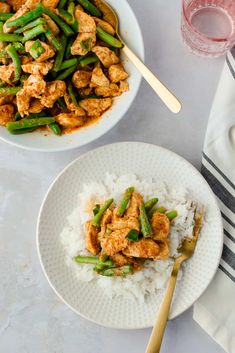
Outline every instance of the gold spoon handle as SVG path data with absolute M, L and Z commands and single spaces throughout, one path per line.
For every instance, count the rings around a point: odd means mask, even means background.
M 174 292 L 177 278 L 180 266 L 179 262 L 175 261 L 171 275 L 171 276 L 168 283 L 163 300 L 160 306 L 158 313 L 148 344 L 147 348 L 145 353 L 159 353 L 166 326 L 171 305 L 172 299 Z
M 122 50 L 126 55 L 133 63 L 136 67 L 141 73 L 142 75 L 149 84 L 170 110 L 174 113 L 178 113 L 181 109 L 181 104 L 179 101 L 168 89 L 144 64 L 131 50 L 130 48 L 125 45 L 122 49 Z

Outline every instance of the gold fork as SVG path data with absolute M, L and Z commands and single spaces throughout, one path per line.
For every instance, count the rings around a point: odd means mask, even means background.
M 123 41 L 119 33 L 119 22 L 118 17 L 116 13 L 112 7 L 103 0 L 93 0 L 93 3 L 99 8 L 100 8 L 104 15 L 104 19 L 111 23 L 115 29 L 118 37 L 124 45 L 122 49 L 123 53 L 128 57 L 140 72 L 145 79 L 169 109 L 174 113 L 178 113 L 181 109 L 181 103 L 157 77 L 155 76 Z
M 182 263 L 192 257 L 196 246 L 200 231 L 203 217 L 204 210 L 202 208 L 198 216 L 195 211 L 195 223 L 192 237 L 187 237 L 182 243 L 178 250 L 180 254 L 175 260 L 172 271 L 164 297 L 158 312 L 157 318 L 154 325 L 147 348 L 145 353 L 156 353 L 160 352 L 160 349 L 166 326 L 170 309 L 173 296 L 178 274 Z

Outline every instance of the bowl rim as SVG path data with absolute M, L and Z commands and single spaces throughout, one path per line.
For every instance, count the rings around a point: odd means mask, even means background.
M 16 140 L 12 141 L 7 138 L 0 135 L 0 140 L 1 140 L 10 145 L 20 148 L 24 150 L 40 152 L 48 153 L 52 152 L 59 152 L 72 150 L 86 145 L 92 142 L 97 140 L 108 132 L 121 121 L 134 102 L 139 91 L 140 86 L 143 78 L 141 74 L 137 80 L 137 83 L 135 84 L 136 90 L 131 101 L 131 104 L 126 104 L 122 115 L 114 122 L 114 120 L 110 119 L 110 123 L 108 127 L 104 130 L 99 132 L 95 137 L 90 136 L 85 143 L 79 143 L 79 137 L 76 145 L 66 145 L 59 147 L 48 148 L 28 146 L 22 144 Z M 130 4 L 125 0 L 126 5 L 129 9 L 127 10 L 130 11 L 138 27 L 139 31 L 140 38 L 139 47 L 140 54 L 139 56 L 142 61 L 145 62 L 145 49 L 143 35 L 140 24 L 134 11 Z M 88 126 L 83 129 L 90 127 Z M 132 63 L 133 67 L 135 65 Z
M 49 194 L 57 182 L 60 178 L 71 166 L 75 164 L 81 159 L 92 154 L 94 150 L 108 149 L 110 146 L 114 146 L 124 144 L 133 145 L 137 144 L 138 145 L 149 146 L 157 148 L 161 151 L 166 152 L 171 154 L 175 157 L 179 159 L 188 165 L 196 175 L 200 178 L 202 183 L 207 186 L 208 190 L 213 198 L 215 202 L 214 204 L 217 209 L 219 215 L 220 215 L 219 219 L 221 236 L 220 241 L 220 246 L 218 259 L 215 267 L 210 279 L 200 294 L 196 297 L 194 299 L 190 306 L 182 310 L 176 315 L 170 317 L 169 319 L 171 320 L 176 318 L 193 306 L 196 301 L 200 298 L 209 286 L 213 279 L 218 269 L 222 254 L 224 237 L 222 217 L 217 199 L 210 186 L 198 169 L 187 160 L 183 157 L 176 153 L 168 149 L 158 145 L 151 143 L 142 142 L 136 141 L 125 141 L 121 142 L 117 142 L 103 145 L 88 151 L 82 154 L 78 157 L 72 161 L 60 171 L 56 177 L 50 185 L 43 199 L 38 215 L 37 223 L 36 228 L 36 246 L 40 264 L 43 272 L 50 286 L 62 302 L 69 307 L 72 311 L 85 319 L 98 325 L 104 327 L 117 329 L 124 330 L 136 330 L 149 328 L 154 325 L 148 325 L 128 327 L 124 327 L 116 325 L 108 324 L 102 324 L 98 321 L 87 316 L 81 313 L 66 301 L 60 293 L 56 289 L 48 275 L 44 266 L 40 251 L 40 239 L 39 241 L 40 234 L 39 230 L 42 213 L 45 203 Z

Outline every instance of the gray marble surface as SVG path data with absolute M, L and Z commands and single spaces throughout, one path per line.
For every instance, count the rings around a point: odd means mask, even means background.
M 182 45 L 180 35 L 180 1 L 172 1 L 166 4 L 166 0 L 129 0 L 138 18 L 144 37 L 146 53 L 146 62 L 177 94 L 183 101 L 183 111 L 177 116 L 171 114 L 153 93 L 146 83 L 142 82 L 140 90 L 134 103 L 126 115 L 116 127 L 97 141 L 82 148 L 64 153 L 43 154 L 21 150 L 0 142 L 0 353 L 133 353 L 144 353 L 151 330 L 123 331 L 102 328 L 79 317 L 59 301 L 49 286 L 41 271 L 36 251 L 35 234 L 36 221 L 40 205 L 47 189 L 59 171 L 71 161 L 82 153 L 98 146 L 117 141 L 138 140 L 157 144 L 170 149 L 183 156 L 199 168 L 203 143 L 209 112 L 223 63 L 223 58 L 214 60 L 204 59 L 193 56 Z M 162 348 L 162 353 L 181 353 L 185 352 L 218 353 L 224 352 L 192 319 L 192 308 L 189 311 L 169 323 Z

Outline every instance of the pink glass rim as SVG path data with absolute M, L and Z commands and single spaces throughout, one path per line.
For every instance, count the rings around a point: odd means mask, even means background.
M 188 16 L 186 15 L 185 2 L 186 1 L 182 0 L 182 5 L 183 13 L 184 17 L 188 24 L 193 30 L 199 36 L 202 38 L 206 39 L 207 41 L 216 42 L 228 42 L 232 40 L 233 38 L 235 41 L 235 35 L 231 35 L 230 37 L 222 38 L 215 38 L 209 37 L 198 31 L 190 22 Z

